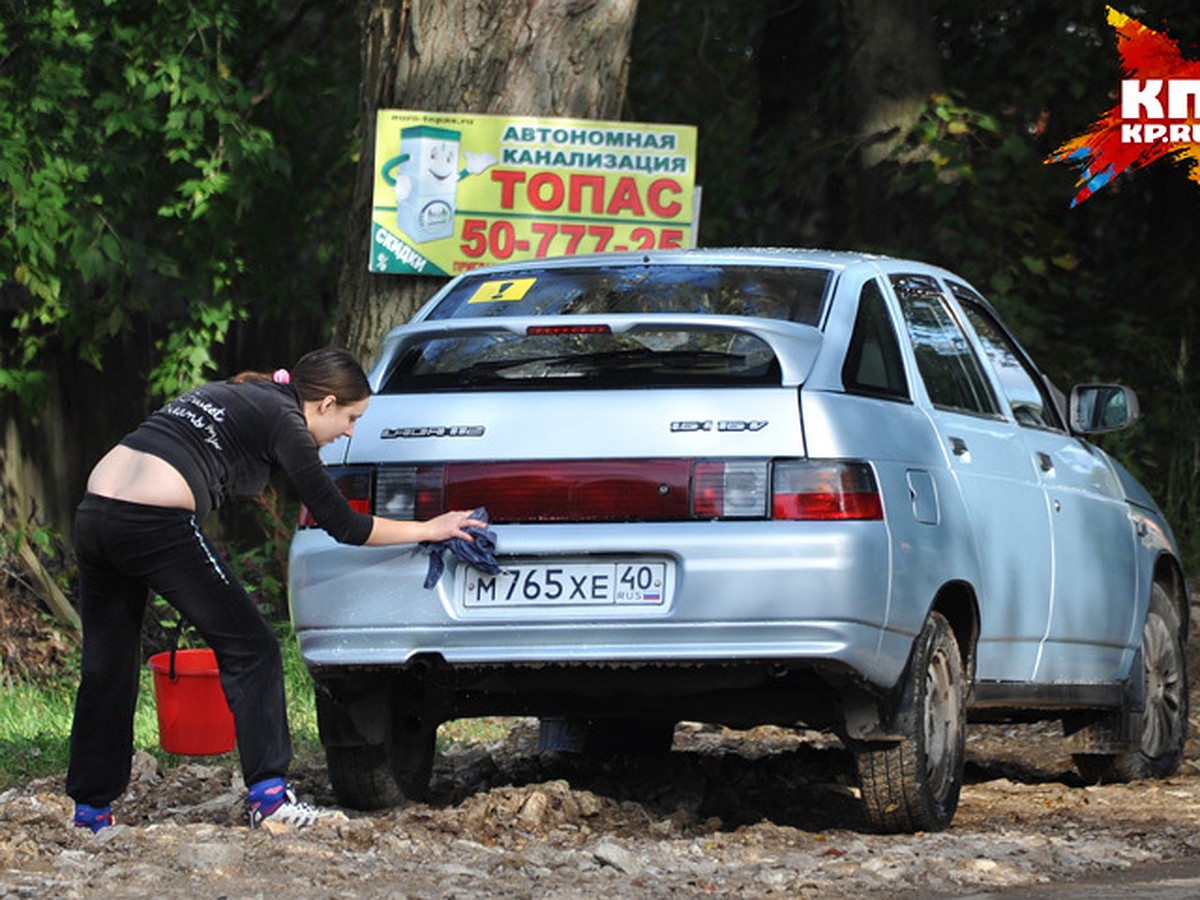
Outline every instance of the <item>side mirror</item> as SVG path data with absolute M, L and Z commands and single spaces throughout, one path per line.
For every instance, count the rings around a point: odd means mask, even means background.
M 1136 421 L 1140 413 L 1137 397 L 1132 389 L 1119 385 L 1076 385 L 1072 390 L 1069 402 L 1070 427 L 1074 433 L 1092 434 L 1116 431 L 1129 427 Z

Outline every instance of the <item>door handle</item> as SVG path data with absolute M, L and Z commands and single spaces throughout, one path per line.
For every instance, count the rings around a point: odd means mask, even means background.
M 963 457 L 969 456 L 969 449 L 965 441 L 958 437 L 950 436 L 949 442 L 952 453 L 956 456 Z
M 1051 456 L 1043 452 L 1039 451 L 1036 455 L 1039 468 L 1044 472 L 1050 472 L 1054 470 L 1054 463 Z

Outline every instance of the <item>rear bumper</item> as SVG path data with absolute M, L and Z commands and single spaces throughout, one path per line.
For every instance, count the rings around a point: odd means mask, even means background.
M 447 553 L 445 574 L 433 590 L 423 588 L 429 558 L 413 547 L 367 548 L 340 546 L 318 529 L 298 533 L 292 544 L 289 593 L 292 617 L 305 662 L 312 668 L 401 666 L 426 657 L 454 666 L 522 664 L 726 662 L 780 660 L 792 665 L 837 666 L 882 689 L 895 684 L 911 649 L 913 630 L 890 627 L 888 622 L 921 621 L 923 610 L 897 616 L 890 593 L 887 526 L 878 522 L 832 524 L 756 522 L 497 526 L 499 558 L 584 559 L 609 556 L 668 560 L 671 594 L 661 608 L 534 608 L 475 610 L 463 606 L 460 581 L 468 570 Z

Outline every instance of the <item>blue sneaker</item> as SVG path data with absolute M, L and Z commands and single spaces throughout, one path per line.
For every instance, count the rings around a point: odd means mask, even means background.
M 111 810 L 111 806 L 95 807 L 82 803 L 77 803 L 74 816 L 74 826 L 80 828 L 88 828 L 95 834 L 102 829 L 116 824 Z
M 335 815 L 334 811 L 324 809 L 300 802 L 282 778 L 272 778 L 254 784 L 248 789 L 249 827 L 255 829 L 268 819 L 290 830 L 303 829 L 326 817 Z

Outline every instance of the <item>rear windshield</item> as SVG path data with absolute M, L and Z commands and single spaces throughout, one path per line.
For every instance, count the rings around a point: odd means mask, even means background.
M 522 270 L 511 278 L 498 279 L 494 274 L 465 277 L 429 314 L 428 319 L 467 318 L 499 316 L 572 315 L 624 313 L 687 313 L 733 315 L 778 319 L 817 326 L 832 273 L 824 268 L 742 265 L 663 265 L 657 264 L 534 269 Z
M 605 332 L 522 334 L 503 333 L 431 339 L 407 350 L 392 371 L 380 393 L 384 394 L 434 390 L 507 389 L 569 390 L 649 387 L 779 385 L 781 372 L 771 347 L 755 335 L 732 329 L 693 329 L 653 326 L 616 334 Z
M 651 387 L 777 385 L 781 379 L 780 366 L 767 342 L 747 331 L 698 321 L 695 327 L 651 322 L 615 334 L 602 326 L 554 327 L 543 333 L 514 334 L 506 332 L 432 338 L 405 351 L 388 376 L 381 394 L 434 390 L 505 389 L 565 390 Z M 482 274 L 465 278 L 427 315 L 428 320 L 565 315 L 688 313 L 780 319 L 815 326 L 819 320 L 832 274 L 825 268 L 703 265 L 632 265 L 529 269 L 504 280 Z

